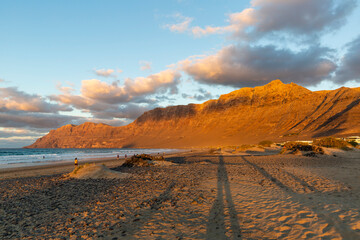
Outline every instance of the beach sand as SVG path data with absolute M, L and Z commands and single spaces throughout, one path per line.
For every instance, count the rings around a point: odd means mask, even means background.
M 301 239 L 360 239 L 360 150 L 348 152 L 334 152 L 316 157 L 308 157 L 297 155 L 274 155 L 274 149 L 267 151 L 255 151 L 233 154 L 223 151 L 218 154 L 210 154 L 206 152 L 193 152 L 174 154 L 165 158 L 174 164 L 157 164 L 151 167 L 133 168 L 120 168 L 122 160 L 108 160 L 98 163 L 118 171 L 129 173 L 128 177 L 119 179 L 69 179 L 63 175 L 73 170 L 73 165 L 55 166 L 48 166 L 0 171 L 0 239 Z

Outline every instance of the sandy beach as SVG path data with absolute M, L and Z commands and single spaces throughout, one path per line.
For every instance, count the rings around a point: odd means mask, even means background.
M 64 174 L 71 172 L 74 165 L 62 165 L 0 170 L 0 239 L 7 239 L 301 239 L 360 239 L 360 154 L 359 150 L 309 157 L 294 155 L 279 155 L 272 151 L 248 152 L 233 154 L 223 151 L 212 153 L 198 151 L 168 155 L 165 163 L 147 167 L 121 168 L 123 160 L 109 159 L 100 162 L 113 170 L 128 173 L 129 177 L 121 179 L 82 179 L 66 178 Z

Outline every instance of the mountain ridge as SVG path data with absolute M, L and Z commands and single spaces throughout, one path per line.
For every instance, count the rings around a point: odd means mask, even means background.
M 215 145 L 234 145 L 252 143 L 267 139 L 275 141 L 282 141 L 298 139 L 309 139 L 327 136 L 360 135 L 360 88 L 349 88 L 343 87 L 335 90 L 321 91 L 311 91 L 295 83 L 285 84 L 278 80 L 274 80 L 268 84 L 253 88 L 242 88 L 221 96 L 217 99 L 209 100 L 201 104 L 193 104 L 156 108 L 144 113 L 134 121 L 126 126 L 114 127 L 105 124 L 85 123 L 77 126 L 69 124 L 53 130 L 27 148 L 87 148 L 102 147 L 106 148 L 127 147 L 165 147 L 169 148 L 180 147 L 197 147 Z

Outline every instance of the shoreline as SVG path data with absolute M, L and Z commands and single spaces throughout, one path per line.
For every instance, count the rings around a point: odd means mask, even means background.
M 74 162 L 65 161 L 67 162 L 50 162 L 33 166 L 24 166 L 12 167 L 0 168 L 0 180 L 5 179 L 22 177 L 45 176 L 59 174 L 63 174 L 71 172 L 74 168 Z M 103 164 L 109 168 L 118 166 L 124 163 L 125 159 L 123 156 L 118 159 L 115 157 L 103 157 L 101 158 L 92 158 L 81 160 L 79 160 L 79 165 L 87 164 L 88 163 Z M 185 154 L 191 152 L 192 154 L 194 150 L 187 150 L 183 149 L 183 151 L 165 154 L 165 157 L 172 157 Z

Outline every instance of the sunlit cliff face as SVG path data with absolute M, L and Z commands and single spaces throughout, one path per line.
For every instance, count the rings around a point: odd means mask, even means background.
M 278 79 L 264 86 L 252 88 L 245 88 L 223 95 L 217 100 L 211 100 L 201 104 L 195 104 L 175 106 L 164 108 L 159 108 L 146 112 L 131 124 L 121 127 L 113 127 L 102 124 L 86 123 L 78 126 L 68 125 L 52 131 L 29 147 L 75 147 L 79 148 L 100 147 L 180 147 L 205 146 L 223 144 L 231 144 L 256 143 L 265 139 L 276 141 L 292 140 L 291 138 L 309 139 L 323 136 L 347 134 L 356 135 L 360 132 L 360 127 L 352 123 L 360 121 L 360 108 L 359 103 L 360 89 L 342 88 L 335 90 L 314 92 L 295 84 L 284 84 Z

